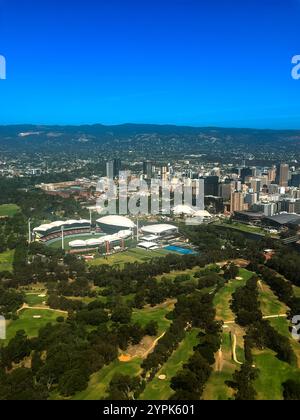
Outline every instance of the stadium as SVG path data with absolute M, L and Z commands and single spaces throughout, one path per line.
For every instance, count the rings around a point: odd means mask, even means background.
M 75 236 L 80 235 L 87 234 L 91 233 L 91 224 L 89 220 L 78 220 L 58 221 L 51 223 L 42 225 L 34 229 L 33 230 L 34 239 L 37 241 L 44 242 L 46 243 L 60 238 L 62 237 L 62 231 L 65 236 Z
M 103 232 L 109 234 L 114 234 L 119 232 L 123 230 L 131 230 L 133 231 L 136 227 L 136 225 L 128 218 L 123 216 L 115 215 L 109 215 L 111 216 L 106 216 L 101 218 L 96 221 L 97 229 L 98 231 Z

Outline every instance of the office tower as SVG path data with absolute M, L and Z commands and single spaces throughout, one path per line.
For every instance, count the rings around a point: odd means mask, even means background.
M 204 179 L 204 188 L 205 196 L 213 196 L 217 197 L 219 193 L 219 177 L 217 176 L 209 176 Z
M 252 176 L 253 176 L 253 172 L 251 168 L 247 167 L 246 168 L 242 168 L 241 170 L 241 174 L 240 175 L 242 183 L 245 183 L 246 178 Z
M 236 192 L 238 191 L 231 193 L 231 213 L 232 213 L 245 210 L 244 209 L 244 194 L 241 192 Z
M 290 182 L 290 186 L 298 188 L 300 187 L 300 174 L 292 174 L 292 177 Z
M 119 176 L 119 173 L 121 169 L 121 160 L 119 159 L 115 159 L 111 161 L 109 161 L 107 162 L 106 167 L 106 172 L 107 176 L 109 179 L 113 179 Z
M 112 179 L 114 179 L 114 165 L 113 161 L 110 161 L 106 163 L 106 172 L 107 178 Z
M 119 173 L 121 170 L 122 163 L 120 159 L 114 159 L 114 176 L 117 177 L 119 176 Z
M 268 180 L 271 184 L 272 183 L 276 181 L 276 167 L 272 167 L 272 168 L 268 170 Z
M 226 182 L 228 183 L 223 183 L 219 185 L 219 196 L 223 198 L 223 200 L 228 201 L 230 201 L 231 197 L 231 195 L 233 187 L 231 181 L 230 183 Z
M 276 182 L 282 187 L 286 187 L 288 186 L 289 176 L 289 165 L 285 164 L 281 164 L 281 165 L 277 167 Z
M 144 175 L 146 179 L 150 180 L 152 178 L 153 170 L 153 166 L 151 161 L 147 160 L 148 161 L 143 162 L 143 175 Z

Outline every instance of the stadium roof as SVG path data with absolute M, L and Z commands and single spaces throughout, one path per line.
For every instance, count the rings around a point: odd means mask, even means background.
M 82 219 L 80 220 L 74 220 L 62 221 L 58 221 L 47 224 L 45 224 L 33 229 L 33 231 L 46 232 L 54 228 L 59 228 L 71 226 L 77 224 L 90 224 L 90 222 L 91 221 Z
M 196 212 L 189 206 L 187 205 L 179 205 L 173 208 L 173 213 L 177 215 L 185 214 L 188 215 L 192 215 Z
M 172 231 L 176 230 L 177 232 L 178 228 L 177 227 L 173 225 L 163 224 L 155 224 L 157 225 L 144 226 L 141 228 L 142 232 L 156 235 L 168 232 L 168 231 Z
M 157 244 L 153 242 L 142 242 L 138 244 L 138 248 L 139 247 L 147 249 L 151 249 L 158 246 L 157 245 Z
M 193 215 L 195 217 L 211 218 L 212 217 L 210 213 L 208 211 L 204 210 L 200 210 L 196 211 Z
M 267 218 L 265 219 L 283 226 L 291 223 L 295 223 L 299 221 L 300 221 L 300 215 L 288 213 L 283 213 L 281 214 L 269 217 L 265 217 Z
M 123 216 L 115 215 L 109 215 L 111 216 L 106 216 L 101 218 L 97 220 L 97 223 L 107 225 L 123 227 L 128 229 L 132 229 L 135 228 L 135 224 L 128 218 Z

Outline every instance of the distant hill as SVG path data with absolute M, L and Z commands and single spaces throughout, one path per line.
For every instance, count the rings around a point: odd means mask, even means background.
M 50 153 L 56 152 L 89 154 L 93 151 L 99 153 L 110 151 L 116 151 L 124 153 L 132 151 L 138 155 L 147 157 L 168 156 L 180 157 L 191 154 L 203 154 L 209 157 L 222 158 L 235 155 L 240 159 L 243 155 L 260 154 L 259 160 L 269 160 L 268 154 L 277 154 L 276 158 L 280 157 L 293 159 L 300 151 L 300 130 L 266 130 L 208 127 L 194 127 L 167 125 L 155 125 L 129 124 L 110 126 L 98 125 L 64 126 L 16 125 L 8 126 L 0 126 L 0 152 L 16 153 L 20 152 L 33 153 L 41 152 Z

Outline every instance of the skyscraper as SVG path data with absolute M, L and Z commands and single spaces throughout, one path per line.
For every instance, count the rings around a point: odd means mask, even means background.
M 300 186 L 300 174 L 293 174 L 291 180 L 290 185 L 294 187 L 299 188 Z
M 269 169 L 268 174 L 268 181 L 271 182 L 271 183 L 276 181 L 276 167 L 272 167 L 274 168 Z
M 240 176 L 243 184 L 244 184 L 247 177 L 253 176 L 253 172 L 252 168 L 246 167 L 241 169 L 241 174 Z
M 287 187 L 288 186 L 289 176 L 289 165 L 285 164 L 281 164 L 281 165 L 277 167 L 277 173 L 276 180 L 279 185 L 283 187 Z
M 231 195 L 231 212 L 232 214 L 237 211 L 243 211 L 244 209 L 244 194 L 241 192 L 233 192 Z
M 121 169 L 121 160 L 119 159 L 115 159 L 111 161 L 108 161 L 106 164 L 106 172 L 107 176 L 109 179 L 113 179 L 117 177 L 118 176 Z
M 209 176 L 204 179 L 204 186 L 205 196 L 213 196 L 217 197 L 219 194 L 219 177 L 217 176 Z
M 145 177 L 149 180 L 152 178 L 153 170 L 153 166 L 151 161 L 147 160 L 148 161 L 143 162 L 143 173 Z

